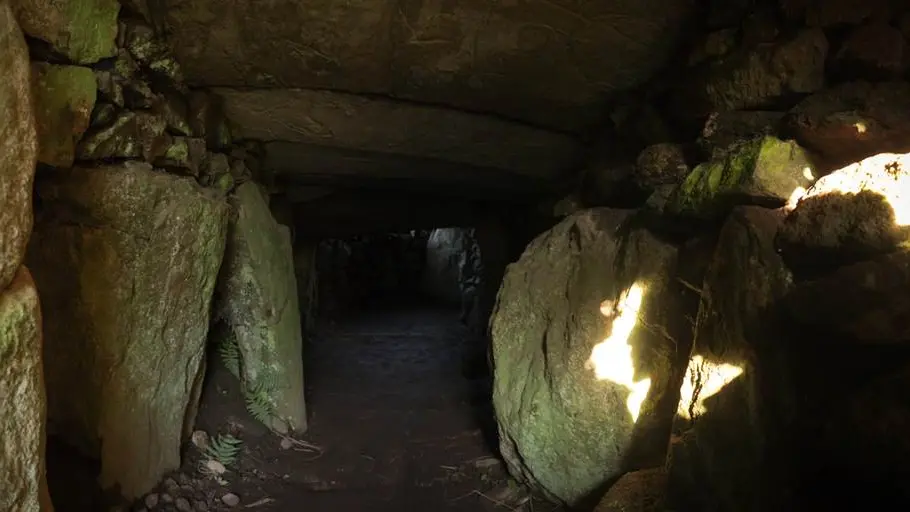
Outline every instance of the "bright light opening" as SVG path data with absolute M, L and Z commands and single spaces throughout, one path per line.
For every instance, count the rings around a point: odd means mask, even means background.
M 678 410 L 679 415 L 687 419 L 692 419 L 707 412 L 703 401 L 719 392 L 727 385 L 743 373 L 743 369 L 737 366 L 724 363 L 720 364 L 707 361 L 700 355 L 695 355 L 690 359 L 684 380 L 680 390 L 680 400 Z
M 910 154 L 882 153 L 844 167 L 819 179 L 808 191 L 801 187 L 795 189 L 787 203 L 787 209 L 794 209 L 800 200 L 810 197 L 824 195 L 829 193 L 854 194 L 864 191 L 870 191 L 882 196 L 892 208 L 897 226 L 910 226 Z
M 626 404 L 633 421 L 637 421 L 642 404 L 650 388 L 651 381 L 648 377 L 637 381 L 634 379 L 635 365 L 632 356 L 632 347 L 628 342 L 633 330 L 636 326 L 644 295 L 644 286 L 637 282 L 623 293 L 617 301 L 606 301 L 600 305 L 600 312 L 607 318 L 612 320 L 610 335 L 593 348 L 586 367 L 593 368 L 595 376 L 598 380 L 608 380 L 624 387 L 630 392 Z

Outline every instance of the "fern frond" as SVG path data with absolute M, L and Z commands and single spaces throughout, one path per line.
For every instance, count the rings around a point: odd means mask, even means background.
M 276 407 L 271 396 L 274 391 L 275 386 L 270 385 L 270 379 L 262 378 L 244 391 L 245 404 L 248 411 L 256 420 L 268 426 L 276 415 Z
M 209 445 L 205 450 L 205 455 L 210 459 L 218 462 L 226 467 L 233 464 L 239 454 L 242 444 L 241 440 L 229 434 L 215 436 L 211 441 Z
M 239 379 L 240 377 L 240 365 L 242 357 L 239 346 L 233 334 L 229 334 L 223 338 L 218 347 L 218 351 L 223 363 L 230 373 Z

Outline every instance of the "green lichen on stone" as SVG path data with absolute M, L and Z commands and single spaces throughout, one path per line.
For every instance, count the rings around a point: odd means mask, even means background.
M 178 162 L 187 162 L 190 158 L 190 151 L 186 140 L 182 138 L 174 138 L 172 143 L 169 146 L 165 152 L 164 158 L 171 161 Z
M 90 64 L 115 55 L 116 49 L 117 23 L 120 6 L 118 0 L 20 0 L 14 4 L 22 29 L 29 35 L 47 42 L 55 49 L 77 64 Z
M 225 194 L 229 193 L 234 187 L 235 183 L 233 176 L 230 174 L 221 174 L 217 179 L 214 184 L 214 188 L 219 191 Z
M 36 121 L 39 144 L 39 162 L 58 167 L 70 167 L 74 160 L 76 143 L 88 127 L 97 96 L 97 85 L 95 75 L 91 69 L 78 66 L 63 66 L 44 63 L 32 63 L 32 85 L 36 114 Z
M 794 141 L 783 141 L 774 137 L 766 136 L 737 144 L 727 150 L 723 155 L 697 166 L 686 178 L 667 203 L 667 211 L 673 214 L 704 219 L 720 217 L 732 206 L 738 203 L 784 203 L 796 188 L 811 185 L 811 174 L 805 171 L 812 168 L 803 150 Z

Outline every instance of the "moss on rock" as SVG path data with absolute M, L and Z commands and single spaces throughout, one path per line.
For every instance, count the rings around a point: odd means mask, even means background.
M 32 85 L 36 115 L 36 122 L 39 144 L 38 161 L 56 167 L 69 167 L 73 165 L 76 144 L 89 125 L 97 94 L 97 85 L 95 75 L 91 69 L 78 66 L 63 66 L 44 63 L 32 63 Z
M 23 31 L 28 35 L 47 42 L 56 50 L 77 64 L 90 64 L 116 54 L 116 38 L 118 27 L 117 22 L 120 6 L 118 0 L 13 0 L 13 6 Z
M 698 166 L 689 174 L 667 203 L 667 211 L 672 214 L 703 219 L 712 219 L 721 217 L 736 203 L 755 203 L 781 207 L 797 188 L 809 186 L 812 182 L 811 165 L 804 151 L 794 142 L 767 136 L 740 143 L 732 147 L 722 155 Z

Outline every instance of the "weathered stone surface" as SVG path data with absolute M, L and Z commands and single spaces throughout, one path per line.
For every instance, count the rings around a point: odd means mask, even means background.
M 97 94 L 96 77 L 90 68 L 75 66 L 61 66 L 43 63 L 32 63 L 32 79 L 36 121 L 39 144 L 38 153 L 38 161 L 48 165 L 64 168 L 71 167 L 74 161 L 76 144 L 83 134 L 88 129 Z
M 182 173 L 198 176 L 202 165 L 206 157 L 206 144 L 204 139 L 178 136 L 179 137 L 168 137 L 169 142 L 161 156 L 156 158 L 154 162 L 155 166 L 178 170 Z
M 798 189 L 804 189 L 812 183 L 811 165 L 804 151 L 793 141 L 782 141 L 773 137 L 763 137 L 742 143 L 729 149 L 725 154 L 698 166 L 688 175 L 666 205 L 667 212 L 676 215 L 704 219 L 720 218 L 735 204 L 761 203 L 779 207 L 784 205 Z
M 244 90 L 215 89 L 224 100 L 225 113 L 232 123 L 234 136 L 239 139 L 279 140 L 369 151 L 375 151 L 449 160 L 475 165 L 506 169 L 541 177 L 550 177 L 571 166 L 580 146 L 576 140 L 568 136 L 496 118 L 450 109 L 385 100 L 333 92 L 292 89 Z
M 48 42 L 54 50 L 61 53 L 77 64 L 90 64 L 116 54 L 117 17 L 121 6 L 117 0 L 12 0 L 13 7 L 23 31 L 30 36 Z
M 777 243 L 787 263 L 798 273 L 818 275 L 839 266 L 893 251 L 902 243 L 910 239 L 910 154 L 892 154 L 884 153 L 862 160 L 822 177 L 801 196 L 779 232 Z
M 583 5 L 464 2 L 449 4 L 379 0 L 354 3 L 324 0 L 304 4 L 291 0 L 281 0 L 266 5 L 250 0 L 227 4 L 217 0 L 183 0 L 167 2 L 172 45 L 191 85 L 286 87 L 340 90 L 388 95 L 480 111 L 490 111 L 547 126 L 576 129 L 596 119 L 601 95 L 634 86 L 649 78 L 674 50 L 681 27 L 691 12 L 691 2 L 682 0 L 629 2 L 616 0 Z
M 910 296 L 907 292 L 910 287 L 910 250 L 905 249 L 881 257 L 840 268 L 830 274 L 815 280 L 802 282 L 790 292 L 786 301 L 788 309 L 799 322 L 827 332 L 846 334 L 856 340 L 872 343 L 910 343 Z
M 854 29 L 844 42 L 834 59 L 834 66 L 839 76 L 849 79 L 877 79 L 881 80 L 899 78 L 906 70 L 907 60 L 905 55 L 908 50 L 907 43 L 899 30 L 884 22 L 863 25 Z
M 194 386 L 202 368 L 212 298 L 224 250 L 228 211 L 225 201 L 214 199 L 192 180 L 154 171 L 147 164 L 131 163 L 89 169 L 78 167 L 36 185 L 36 192 L 46 206 L 38 218 L 28 256 L 46 310 L 55 313 L 45 318 L 46 360 L 50 426 L 55 434 L 101 462 L 99 481 L 104 489 L 116 489 L 127 498 L 136 498 L 151 489 L 168 472 L 180 466 L 180 448 L 185 425 L 192 420 Z
M 786 134 L 793 137 L 803 146 L 819 154 L 831 168 L 836 168 L 878 153 L 887 152 L 901 153 L 910 151 L 910 83 L 897 81 L 879 83 L 857 82 L 843 84 L 825 90 L 808 97 L 790 111 L 784 121 Z
M 793 374 L 787 354 L 790 349 L 775 303 L 787 292 L 791 278 L 786 266 L 775 250 L 774 237 L 783 216 L 781 212 L 755 207 L 740 207 L 733 212 L 723 227 L 702 288 L 702 301 L 696 321 L 695 341 L 679 408 L 681 437 L 672 444 L 669 465 L 670 503 L 682 510 L 745 511 L 792 510 L 783 504 L 789 490 L 784 484 L 787 464 L 774 465 L 783 433 L 782 425 L 793 419 L 796 395 L 792 384 Z
M 311 241 L 295 244 L 294 251 L 294 263 L 295 275 L 297 280 L 298 300 L 300 307 L 303 328 L 304 332 L 311 332 L 316 328 L 318 295 L 318 279 L 316 263 L 318 244 Z
M 676 408 L 679 381 L 674 382 L 675 344 L 670 339 L 679 340 L 681 350 L 686 350 L 684 336 L 667 322 L 674 315 L 683 315 L 679 308 L 680 293 L 674 288 L 677 250 L 645 231 L 622 229 L 632 211 L 603 209 L 579 211 L 534 240 L 518 261 L 507 268 L 491 322 L 495 379 L 493 399 L 500 432 L 500 448 L 512 476 L 555 499 L 576 505 L 587 499 L 607 482 L 631 469 L 659 465 L 664 459 L 670 424 Z
M 817 29 L 807 29 L 787 40 L 771 45 L 761 45 L 751 50 L 734 51 L 695 69 L 683 79 L 678 93 L 673 95 L 673 111 L 682 118 L 695 118 L 717 111 L 756 109 L 765 108 L 788 95 L 815 92 L 823 87 L 826 56 L 828 52 L 828 43 L 824 33 Z
M 767 136 L 777 136 L 779 125 L 786 112 L 766 111 L 753 111 L 737 111 L 715 112 L 710 115 L 696 143 L 706 157 L 715 158 L 733 144 L 744 140 Z
M 665 508 L 665 497 L 667 476 L 664 468 L 656 468 L 631 472 L 624 475 L 615 483 L 601 500 L 593 512 L 663 512 Z
M 37 291 L 27 269 L 20 266 L 11 284 L 0 291 L 0 397 L 0 450 L 0 510 L 15 512 L 52 512 L 45 475 L 46 402 L 42 355 L 41 311 Z
M 176 93 L 170 92 L 170 93 L 159 95 L 153 103 L 152 108 L 153 112 L 166 121 L 168 131 L 179 136 L 190 136 L 194 134 L 189 122 L 188 103 L 184 96 Z
M 171 88 L 185 89 L 184 78 L 182 70 L 174 58 L 166 41 L 158 37 L 153 27 L 147 24 L 134 19 L 128 19 L 120 23 L 118 38 L 122 41 L 122 45 L 143 69 L 150 71 L 157 77 L 165 78 Z
M 219 285 L 218 314 L 230 327 L 241 355 L 240 365 L 248 408 L 271 428 L 280 432 L 294 431 L 303 432 L 307 427 L 304 387 L 301 323 L 290 231 L 275 221 L 270 212 L 267 201 L 254 181 L 239 186 L 230 200 L 234 212 Z
M 28 49 L 8 3 L 3 1 L 0 5 L 0 76 L 4 76 L 0 83 L 0 173 L 0 290 L 4 290 L 13 278 L 23 260 L 32 224 L 32 183 L 35 170 L 37 147 L 34 112 L 32 107 Z
M 164 154 L 169 145 L 166 133 L 167 121 L 155 115 L 147 112 L 119 111 L 110 124 L 94 128 L 85 134 L 77 147 L 77 158 L 81 160 L 136 159 L 151 161 Z
M 688 175 L 689 171 L 683 148 L 679 144 L 663 143 L 649 146 L 640 153 L 636 161 L 635 176 L 636 183 L 644 190 L 652 190 L 660 185 L 675 184 L 680 182 Z

